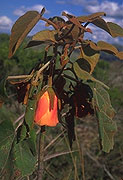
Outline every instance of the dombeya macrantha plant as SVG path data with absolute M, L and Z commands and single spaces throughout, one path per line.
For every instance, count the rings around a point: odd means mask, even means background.
M 44 17 L 45 9 L 44 7 L 40 13 L 36 11 L 28 11 L 16 21 L 12 28 L 11 33 L 9 47 L 9 59 L 13 56 L 23 41 L 36 24 L 40 21 L 45 21 L 45 26 L 50 27 L 40 31 L 33 35 L 31 40 L 27 43 L 26 48 L 38 47 L 38 49 L 44 49 L 44 57 L 34 66 L 30 72 L 25 75 L 13 76 L 8 76 L 5 80 L 1 82 L 1 105 L 7 98 L 5 84 L 7 79 L 16 89 L 18 102 L 23 104 L 25 108 L 25 112 L 21 118 L 21 122 L 17 125 L 13 124 L 9 119 L 1 122 L 0 129 L 0 140 L 1 144 L 0 149 L 0 153 L 1 161 L 0 166 L 2 176 L 11 177 L 24 177 L 30 175 L 36 170 L 38 179 L 41 179 L 42 175 L 42 166 L 43 160 L 41 138 L 42 138 L 46 126 L 57 126 L 58 123 L 62 128 L 64 133 L 67 133 L 70 147 L 75 139 L 75 126 L 79 121 L 83 117 L 94 115 L 98 127 L 100 144 L 102 151 L 109 153 L 112 148 L 113 150 L 114 143 L 113 139 L 117 129 L 115 120 L 113 120 L 115 112 L 111 104 L 109 95 L 107 91 L 110 88 L 102 82 L 93 77 L 93 72 L 99 60 L 101 51 L 103 51 L 113 55 L 122 60 L 123 58 L 123 52 L 119 52 L 115 46 L 103 41 L 94 42 L 86 39 L 84 37 L 86 33 L 96 33 L 87 27 L 90 23 L 103 30 L 114 38 L 119 37 L 123 37 L 123 29 L 118 25 L 114 23 L 105 21 L 102 17 L 107 15 L 103 12 L 99 12 L 86 16 L 81 16 L 77 17 L 63 11 L 62 16 L 55 16 L 48 19 Z M 39 141 L 37 141 L 37 136 L 39 136 Z

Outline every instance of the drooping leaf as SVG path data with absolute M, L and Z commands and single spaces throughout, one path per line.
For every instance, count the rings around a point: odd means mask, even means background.
M 22 80 L 17 82 L 11 81 L 10 83 L 16 87 L 16 89 L 18 101 L 20 104 L 22 101 L 23 104 L 27 104 L 29 93 L 30 87 L 31 85 L 29 79 L 28 81 L 26 80 Z
M 83 83 L 79 83 L 74 87 L 74 91 L 72 96 L 71 97 L 72 106 L 74 107 L 75 111 L 74 117 L 75 116 L 79 118 L 81 118 L 87 116 L 89 114 L 93 115 L 94 113 L 94 111 L 91 105 L 92 97 L 93 97 L 93 93 L 90 87 L 89 86 L 89 85 Z
M 95 51 L 95 50 L 88 46 L 84 46 L 86 47 L 82 47 L 80 50 L 80 54 L 79 58 L 82 58 L 86 60 L 87 62 L 88 60 L 88 64 L 89 63 L 91 68 L 90 69 L 89 73 L 91 74 L 93 71 L 95 67 L 98 62 L 100 56 L 99 51 Z
M 75 128 L 74 115 L 74 111 L 72 108 L 69 112 L 69 113 L 65 118 L 67 129 L 69 144 L 72 149 L 72 144 L 74 140 L 75 142 L 75 131 L 74 126 Z
M 123 52 L 118 52 L 117 48 L 111 44 L 108 43 L 103 41 L 98 41 L 96 45 L 94 42 L 90 41 L 89 42 L 90 47 L 96 51 L 103 51 L 108 53 L 111 54 L 115 55 L 117 57 L 122 60 L 123 58 Z
M 37 153 L 36 146 L 36 141 L 37 135 L 36 134 L 36 130 L 34 128 L 30 131 L 29 136 L 29 138 L 27 140 L 28 145 L 33 155 L 36 156 L 36 151 Z
M 96 110 L 97 116 L 99 123 L 99 132 L 101 141 L 102 149 L 103 151 L 108 153 L 112 148 L 113 150 L 114 140 L 113 141 L 114 133 L 115 135 L 117 129 L 115 121 L 113 121 L 113 118 L 115 114 L 114 110 L 111 105 L 110 98 L 108 92 L 99 84 L 95 83 L 95 86 L 91 89 L 93 89 L 93 96 L 95 104 L 95 106 L 94 104 Z
M 34 156 L 33 155 L 31 152 L 29 147 L 26 141 L 22 141 L 24 142 L 21 142 L 17 144 L 15 144 L 14 149 L 15 164 L 17 168 L 21 171 L 22 177 L 32 174 L 32 173 L 35 169 L 36 163 L 36 157 Z
M 31 30 L 37 23 L 40 20 L 41 14 L 40 14 L 36 11 L 29 11 L 26 13 L 17 20 L 13 26 L 11 32 L 9 47 L 9 58 L 11 58 L 14 54 L 23 41 L 24 39 Z
M 17 179 L 20 173 L 20 172 L 15 170 L 14 166 L 14 162 L 13 151 L 11 150 L 9 154 L 9 158 L 8 158 L 5 166 L 3 170 L 0 175 L 0 179 L 1 178 L 8 180 L 13 179 Z
M 13 141 L 14 139 L 14 130 L 12 122 L 8 120 L 1 122 L 0 127 L 0 169 L 3 169 L 5 166 L 9 157 L 9 154 L 11 150 Z
M 41 81 L 38 86 L 38 87 L 32 85 L 30 89 L 28 101 L 26 108 L 25 117 L 25 123 L 28 127 L 29 128 L 28 131 L 31 131 L 33 129 L 34 125 L 34 117 L 36 108 L 37 102 L 40 97 L 46 90 L 45 87 L 41 92 L 40 88 L 42 80 L 42 79 L 39 80 Z M 35 79 L 32 83 L 34 83 L 34 84 L 38 82 L 36 81 L 35 83 Z M 41 79 L 41 76 L 40 77 Z
M 80 16 L 76 18 L 82 23 L 85 22 L 90 22 L 99 17 L 100 16 L 105 16 L 107 15 L 103 12 L 96 12 L 98 13 L 94 13 L 88 16 Z
M 83 80 L 91 80 L 100 84 L 107 88 L 108 88 L 104 83 L 96 79 L 92 76 L 86 71 L 82 69 L 81 68 L 77 62 L 75 62 L 73 66 L 75 72 L 78 77 L 79 78 Z
M 41 45 L 41 44 L 44 42 L 40 41 L 35 40 L 37 41 L 33 40 L 31 41 L 29 41 L 29 42 L 26 46 L 25 48 L 28 48 Z
M 106 42 L 102 41 L 98 41 L 97 44 L 97 45 L 100 49 L 100 50 L 104 51 L 108 52 L 107 51 L 115 54 L 119 51 L 115 48 L 116 47 Z
M 29 132 L 32 128 L 33 130 L 34 122 L 34 117 L 36 106 L 36 99 L 29 99 L 27 105 L 25 116 L 25 121 L 29 128 Z
M 91 67 L 87 60 L 83 58 L 80 58 L 75 61 L 79 64 L 79 65 L 81 68 L 82 69 L 85 71 L 87 71 L 89 74 L 91 70 Z M 79 57 L 80 57 L 80 56 L 79 55 Z
M 123 52 L 118 52 L 117 48 L 114 46 L 110 44 L 103 41 L 99 41 L 98 40 L 97 45 L 100 49 L 102 51 L 103 51 L 113 54 L 117 57 L 122 60 L 123 58 Z
M 121 52 L 117 52 L 116 55 L 120 60 L 123 60 L 123 51 Z
M 56 34 L 57 36 L 57 31 L 55 30 L 44 30 L 42 31 L 41 31 L 37 33 L 33 36 L 32 40 L 37 41 L 35 40 L 40 41 L 47 43 L 45 42 L 50 43 L 56 43 L 57 42 L 55 38 Z
M 111 22 L 107 22 L 107 24 L 110 29 L 111 33 L 113 37 L 123 37 L 123 28 L 121 27 L 117 24 Z
M 19 143 L 19 142 L 24 140 L 26 138 L 27 134 L 27 132 L 28 132 L 25 124 L 24 123 L 18 127 L 17 132 L 17 143 Z
M 14 134 L 14 130 L 12 122 L 9 120 L 5 120 L 7 121 L 2 121 L 0 125 L 0 147 L 1 147 L 6 144 L 7 140 L 10 140 L 10 142 L 12 138 L 13 140 Z
M 66 16 L 69 20 L 71 22 L 78 27 L 84 30 L 85 30 L 87 29 L 83 26 L 81 24 L 78 19 L 74 16 L 66 13 L 67 12 L 62 12 L 62 16 Z
M 65 27 L 65 20 L 63 18 L 56 16 L 49 18 L 48 20 L 54 23 L 57 27 L 57 29 L 61 29 L 64 25 Z M 46 26 L 53 25 L 47 22 L 45 25 Z
M 106 42 L 102 41 L 98 41 L 97 44 L 94 44 L 91 40 L 90 42 L 90 47 L 95 50 L 99 51 L 103 51 L 108 52 L 112 54 L 115 54 L 119 51 L 115 48 L 116 47 Z
M 123 28 L 122 28 L 118 25 L 114 23 L 108 22 L 107 22 L 100 17 L 99 18 L 91 22 L 93 23 L 93 24 L 102 29 L 109 33 L 111 36 L 115 38 L 116 37 L 123 37 Z
M 66 44 L 64 48 L 64 50 L 63 54 L 62 54 L 60 59 L 60 63 L 62 67 L 66 65 L 67 64 L 69 60 L 68 53 L 69 44 Z

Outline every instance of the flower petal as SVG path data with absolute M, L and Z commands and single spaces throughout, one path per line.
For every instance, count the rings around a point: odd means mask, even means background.
M 36 111 L 35 116 L 35 123 L 41 126 L 45 125 L 48 126 L 56 126 L 59 121 L 58 122 L 57 109 L 57 98 L 55 94 L 54 97 L 54 106 L 52 110 L 50 112 L 50 101 L 49 96 L 47 90 L 41 97 L 39 100 Z

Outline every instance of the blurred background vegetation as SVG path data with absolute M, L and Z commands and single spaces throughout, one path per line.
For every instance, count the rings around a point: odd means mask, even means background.
M 68 154 L 69 150 L 66 138 L 64 135 L 60 135 L 59 141 L 57 140 L 50 146 L 45 150 L 45 156 L 50 158 L 45 158 L 45 167 L 44 180 L 50 180 L 54 179 L 59 180 L 68 180 L 66 179 L 75 180 L 82 180 L 82 178 L 88 180 L 122 180 L 123 178 L 123 138 L 123 61 L 118 60 L 113 56 L 105 53 L 101 53 L 100 61 L 99 62 L 93 73 L 94 77 L 102 81 L 110 87 L 109 93 L 111 98 L 112 104 L 116 112 L 115 120 L 117 124 L 117 133 L 115 137 L 115 142 L 114 149 L 108 154 L 101 152 L 99 146 L 98 137 L 97 124 L 94 117 L 87 116 L 87 117 L 76 121 L 77 123 L 76 127 L 77 137 L 77 141 L 74 142 L 73 147 L 73 154 Z M 11 59 L 8 58 L 9 35 L 5 34 L 0 34 L 0 80 L 9 75 L 28 74 L 31 70 L 34 65 L 43 59 L 44 53 L 44 47 L 36 48 L 24 49 L 26 42 L 31 38 L 27 38 L 21 47 Z M 0 120 L 4 120 L 9 119 L 13 122 L 24 113 L 24 108 L 23 110 L 22 104 L 18 104 L 15 90 L 7 81 L 7 87 L 8 97 L 9 97 L 3 105 L 0 110 Z M 46 139 L 46 145 L 51 142 L 53 138 L 57 136 L 61 130 L 59 124 L 57 128 L 47 128 Z M 123 46 L 115 45 L 119 51 L 123 51 Z M 29 178 L 34 178 L 35 174 Z M 77 150 L 80 148 L 81 152 Z M 64 153 L 57 153 L 62 152 Z

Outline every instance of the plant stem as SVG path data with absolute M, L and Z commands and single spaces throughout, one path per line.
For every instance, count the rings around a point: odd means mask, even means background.
M 38 157 L 38 169 L 37 176 L 37 180 L 43 180 L 43 174 L 44 166 L 43 162 L 44 154 L 44 139 L 43 128 L 45 127 L 41 127 L 39 134 L 39 142 Z
M 17 76 L 9 76 L 8 75 L 7 80 L 14 79 L 20 79 L 31 78 L 33 76 L 31 75 L 19 75 Z

